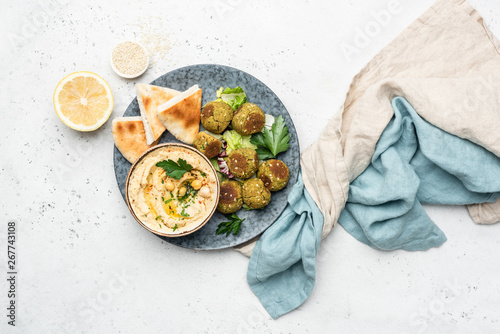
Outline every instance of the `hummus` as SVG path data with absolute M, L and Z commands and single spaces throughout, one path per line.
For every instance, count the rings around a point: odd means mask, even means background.
M 211 165 L 195 151 L 179 146 L 166 146 L 152 151 L 141 160 L 131 174 L 128 186 L 128 197 L 130 205 L 138 219 L 145 225 L 153 230 L 169 234 L 180 233 L 194 228 L 204 221 L 212 212 L 213 208 L 217 205 L 217 188 L 216 177 Z M 190 171 L 185 171 L 180 179 L 169 176 L 163 168 L 155 166 L 158 162 L 171 160 L 178 163 L 180 158 L 193 167 Z

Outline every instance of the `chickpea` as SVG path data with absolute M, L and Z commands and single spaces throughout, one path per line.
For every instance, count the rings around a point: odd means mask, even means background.
M 192 181 L 191 185 L 193 189 L 198 190 L 202 187 L 202 182 L 200 180 L 196 179 L 193 181 Z
M 167 191 L 173 191 L 175 188 L 175 186 L 172 181 L 169 180 L 165 182 L 165 187 Z
M 184 186 L 183 186 L 179 188 L 178 192 L 178 196 L 181 197 L 185 195 L 187 191 L 187 188 Z
M 199 190 L 198 194 L 203 197 L 206 198 L 210 197 L 211 193 L 210 195 L 210 189 L 208 187 L 204 186 Z

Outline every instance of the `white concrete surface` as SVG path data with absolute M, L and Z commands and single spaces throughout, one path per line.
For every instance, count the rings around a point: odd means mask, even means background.
M 359 243 L 338 226 L 322 244 L 317 269 L 317 283 L 311 296 L 301 307 L 275 321 L 270 318 L 248 287 L 245 279 L 248 259 L 233 251 L 196 252 L 166 244 L 134 222 L 120 195 L 113 173 L 111 121 L 94 133 L 77 133 L 61 123 L 53 110 L 52 95 L 59 80 L 72 71 L 92 70 L 109 81 L 116 101 L 112 118 L 121 115 L 134 95 L 134 82 L 148 82 L 174 68 L 195 63 L 217 63 L 233 66 L 249 72 L 271 87 L 285 104 L 295 122 L 302 149 L 314 141 L 324 125 L 340 105 L 353 75 L 376 53 L 434 2 L 399 0 L 400 7 L 353 57 L 346 57 L 340 46 L 354 45 L 357 29 L 365 29 L 375 20 L 374 13 L 388 8 L 388 0 L 256 1 L 230 0 L 200 1 L 71 1 L 67 0 L 13 1 L 1 0 L 0 90 L 2 120 L 0 124 L 0 199 L 1 207 L 0 244 L 0 333 L 492 333 L 500 331 L 500 226 L 475 226 L 464 207 L 427 207 L 429 213 L 450 239 L 442 247 L 424 252 L 379 252 Z M 168 39 L 175 44 L 165 58 L 159 61 L 138 80 L 127 81 L 114 75 L 107 60 L 112 44 L 126 36 L 139 36 L 138 21 L 150 23 L 155 31 L 168 32 Z M 7 222 L 12 219 L 18 223 L 18 271 L 16 328 L 7 325 Z M 485 17 L 492 30 L 500 36 L 500 2 L 488 0 L 469 0 Z

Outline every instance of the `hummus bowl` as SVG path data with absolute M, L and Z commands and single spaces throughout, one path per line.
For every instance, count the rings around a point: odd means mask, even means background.
M 151 232 L 164 237 L 178 237 L 187 235 L 196 231 L 205 225 L 215 212 L 220 192 L 220 185 L 214 166 L 202 153 L 190 146 L 177 143 L 164 143 L 151 148 L 142 154 L 131 167 L 126 180 L 125 189 L 125 196 L 128 208 L 137 222 Z

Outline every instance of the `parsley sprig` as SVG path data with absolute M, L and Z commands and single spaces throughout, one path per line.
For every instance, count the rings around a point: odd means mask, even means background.
M 166 172 L 168 176 L 172 177 L 177 180 L 179 180 L 185 173 L 190 171 L 194 167 L 193 166 L 189 164 L 184 160 L 180 158 L 176 162 L 170 159 L 166 160 L 159 161 L 156 165 L 158 167 L 163 168 Z
M 234 213 L 230 215 L 226 215 L 226 218 L 230 220 L 231 221 L 220 223 L 216 231 L 216 235 L 217 235 L 225 233 L 227 237 L 232 231 L 233 235 L 235 235 L 239 232 L 241 225 L 242 222 L 246 220 L 246 218 L 242 219 L 241 219 Z
M 290 146 L 289 142 L 290 136 L 284 119 L 280 114 L 275 120 L 270 130 L 264 127 L 263 132 L 252 135 L 250 142 L 258 147 L 256 150 L 260 160 L 265 160 L 269 159 L 274 158 L 280 153 L 286 151 Z

